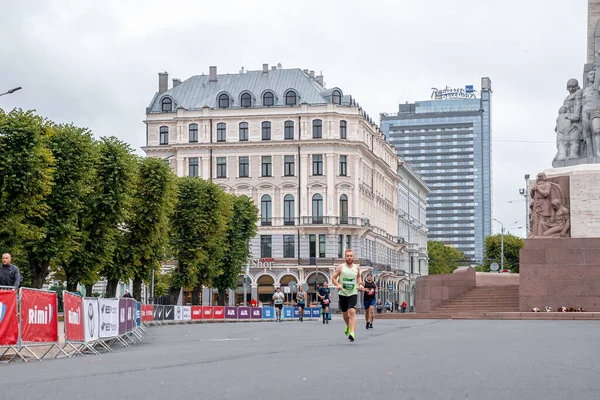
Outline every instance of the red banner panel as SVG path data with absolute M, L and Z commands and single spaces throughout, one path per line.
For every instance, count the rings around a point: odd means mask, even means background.
M 12 290 L 0 290 L 0 346 L 5 345 L 13 345 L 17 343 L 18 337 L 18 326 L 17 303 L 17 298 L 16 291 Z
M 203 311 L 203 319 L 205 320 L 214 318 L 213 317 L 213 307 L 211 306 L 204 306 L 202 307 Z
M 153 321 L 153 313 L 154 309 L 153 305 L 148 305 L 144 304 L 146 305 L 142 305 L 142 314 L 141 319 L 142 317 L 142 322 L 146 322 Z
M 201 320 L 203 316 L 203 313 L 202 306 L 192 306 L 192 320 Z
M 58 319 L 56 306 L 57 302 L 57 293 L 21 288 L 21 340 L 24 342 L 47 343 L 54 343 L 58 342 Z
M 224 319 L 225 314 L 224 311 L 224 307 L 222 306 L 214 306 L 213 317 L 216 321 L 217 319 L 221 320 Z
M 64 314 L 65 334 L 66 339 L 72 341 L 79 341 L 83 342 L 85 340 L 84 331 L 84 327 L 82 318 L 83 312 L 83 301 L 81 297 L 65 291 L 63 294 Z

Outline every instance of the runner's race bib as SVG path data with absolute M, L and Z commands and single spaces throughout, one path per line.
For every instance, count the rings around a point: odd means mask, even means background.
M 275 302 L 275 304 L 282 304 L 282 299 L 276 299 Z
M 324 304 L 329 304 L 330 302 L 330 300 L 329 299 L 325 299 L 321 302 Z
M 372 287 L 371 290 L 370 288 L 367 292 L 367 294 L 371 296 L 374 295 L 375 291 Z

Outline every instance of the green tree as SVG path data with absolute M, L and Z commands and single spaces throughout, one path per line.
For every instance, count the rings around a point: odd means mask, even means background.
M 214 285 L 219 291 L 219 304 L 224 305 L 226 290 L 236 286 L 238 277 L 250 257 L 250 240 L 257 234 L 258 209 L 251 199 L 246 196 L 238 196 L 228 195 L 232 197 L 233 209 L 227 234 L 227 242 L 229 245 L 222 264 L 222 272 L 214 281 Z
M 442 274 L 448 274 L 453 272 L 458 266 L 471 264 L 466 258 L 465 254 L 459 250 L 449 245 L 446 245 L 441 242 L 435 241 L 428 241 L 427 248 L 428 248 L 429 264 L 429 275 Z
M 181 288 L 193 288 L 196 293 L 201 285 L 211 285 L 213 279 L 221 273 L 221 265 L 227 246 L 226 240 L 228 224 L 232 210 L 232 206 L 225 194 L 215 183 L 198 178 L 184 177 L 178 179 L 178 197 L 172 221 L 172 245 L 176 266 L 172 272 L 170 294 L 172 302 L 176 300 Z
M 150 280 L 151 272 L 159 270 L 160 262 L 166 258 L 169 236 L 169 221 L 172 214 L 176 195 L 175 176 L 168 165 L 161 158 L 144 158 L 139 161 L 138 172 L 138 177 L 133 193 L 132 205 L 127 222 L 127 244 L 130 248 L 128 262 L 132 267 L 133 287 L 133 296 L 137 299 L 141 299 L 141 282 Z
M 515 273 L 519 273 L 519 257 L 520 251 L 524 246 L 524 241 L 522 238 L 509 234 L 504 234 L 504 269 L 508 269 Z M 487 236 L 485 240 L 485 257 L 483 266 L 485 271 L 490 271 L 490 264 L 496 262 L 501 266 L 501 250 L 502 234 L 497 234 L 492 236 Z
M 13 254 L 14 258 L 27 259 L 24 243 L 39 240 L 45 235 L 39 225 L 31 222 L 46 218 L 49 211 L 46 199 L 51 190 L 53 166 L 53 159 L 47 144 L 51 130 L 51 124 L 33 112 L 16 109 L 7 114 L 2 111 L 0 115 L 0 152 L 2 159 L 0 166 L 0 248 Z M 41 287 L 43 283 L 33 274 L 33 286 Z

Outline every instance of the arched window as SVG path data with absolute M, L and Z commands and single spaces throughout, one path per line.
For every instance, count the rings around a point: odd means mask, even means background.
M 293 90 L 289 90 L 285 95 L 285 104 L 288 105 L 292 106 L 297 104 L 297 98 L 296 94 Z
M 194 142 L 198 142 L 198 124 L 197 124 L 194 123 L 189 125 L 189 141 L 190 143 Z
M 252 105 L 252 98 L 250 94 L 248 93 L 243 93 L 240 100 L 241 104 L 241 107 L 251 107 Z
M 229 97 L 227 94 L 221 94 L 218 99 L 219 107 L 220 108 L 228 108 L 230 104 Z
M 222 142 L 226 141 L 226 124 L 224 123 L 218 123 L 217 126 L 217 142 Z
M 340 196 L 339 205 L 340 224 L 348 224 L 348 199 L 347 195 L 343 194 Z
M 248 123 L 246 122 L 241 122 L 239 125 L 239 141 L 248 141 Z
M 264 226 L 271 226 L 272 224 L 272 203 L 271 196 L 269 195 L 263 195 L 261 199 L 261 225 Z
M 314 120 L 313 121 L 313 139 L 322 138 L 322 120 L 318 119 Z
M 293 140 L 294 138 L 294 121 L 289 120 L 284 122 L 284 139 L 287 140 Z
M 271 140 L 271 122 L 265 121 L 266 122 L 262 122 L 262 140 Z
M 334 90 L 332 93 L 332 102 L 335 104 L 341 105 L 341 92 L 337 90 Z
M 290 194 L 287 194 L 284 198 L 284 225 L 295 225 L 294 218 L 295 213 L 294 212 L 295 208 L 294 204 L 295 206 L 294 196 Z
M 172 100 L 172 99 L 168 97 L 164 97 L 161 102 L 162 110 L 164 112 L 171 112 L 173 107 Z
M 341 120 L 340 123 L 339 128 L 340 126 L 340 139 L 347 139 L 347 122 L 343 120 Z
M 274 94 L 271 92 L 265 92 L 263 96 L 263 106 L 273 106 L 274 104 Z
M 160 145 L 168 145 L 169 139 L 169 128 L 166 126 L 161 126 L 160 129 Z
M 312 200 L 312 223 L 315 224 L 322 224 L 323 222 L 323 198 L 321 194 L 318 193 L 313 195 Z

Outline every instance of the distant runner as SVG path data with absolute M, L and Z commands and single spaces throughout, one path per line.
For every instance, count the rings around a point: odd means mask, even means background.
M 323 287 L 319 288 L 318 293 L 318 297 L 321 301 L 322 310 L 323 324 L 329 323 L 330 317 L 329 311 L 330 299 L 330 290 L 328 287 L 328 283 L 324 281 Z
M 303 323 L 304 310 L 305 306 L 306 292 L 305 293 L 302 285 L 298 285 L 298 291 L 296 295 L 296 299 L 299 310 L 299 321 Z
M 345 333 L 351 343 L 355 340 L 356 314 L 356 310 L 358 291 L 364 291 L 361 277 L 359 267 L 354 264 L 354 253 L 352 249 L 347 249 L 345 253 L 345 263 L 338 266 L 333 275 L 332 280 L 339 291 L 339 305 L 346 323 Z
M 365 311 L 366 329 L 373 328 L 374 313 L 376 302 L 376 296 L 378 292 L 377 285 L 374 281 L 371 273 L 368 273 L 366 277 L 366 281 L 364 284 L 365 289 L 364 294 L 363 303 Z
M 279 286 L 276 290 L 276 291 L 272 297 L 276 310 L 276 322 L 281 322 L 281 314 L 283 306 L 284 297 L 285 295 L 281 292 L 281 288 Z

